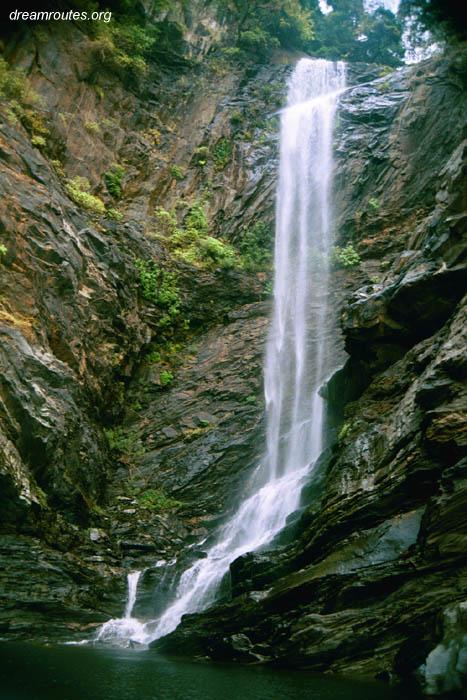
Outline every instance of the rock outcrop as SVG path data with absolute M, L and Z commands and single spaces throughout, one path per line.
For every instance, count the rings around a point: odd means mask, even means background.
M 465 162 L 461 115 L 466 113 L 459 59 L 453 62 L 439 60 L 351 89 L 342 100 L 337 138 L 339 225 L 344 235 L 351 236 L 363 260 L 350 285 L 367 273 L 367 283 L 348 297 L 342 309 L 342 328 L 349 359 L 326 387 L 326 393 L 337 414 L 342 403 L 344 416 L 335 446 L 324 456 L 304 493 L 304 512 L 272 551 L 248 555 L 231 565 L 233 600 L 198 616 L 186 616 L 177 630 L 155 644 L 158 649 L 204 657 L 285 664 L 326 672 L 363 674 L 383 678 L 406 677 L 420 668 L 426 691 L 433 693 L 460 688 L 463 676 L 461 632 L 441 632 L 442 615 L 461 620 L 461 608 L 466 596 L 465 546 L 466 532 L 461 512 L 465 507 L 465 286 Z M 442 111 L 451 126 L 438 137 L 433 134 Z M 340 272 L 336 294 L 344 294 L 350 275 Z

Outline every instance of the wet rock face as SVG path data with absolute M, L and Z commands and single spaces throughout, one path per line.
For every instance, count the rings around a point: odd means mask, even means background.
M 337 441 L 324 457 L 304 492 L 304 512 L 281 537 L 275 550 L 247 555 L 231 565 L 233 600 L 198 616 L 188 616 L 174 633 L 155 643 L 158 649 L 220 659 L 264 660 L 329 672 L 349 672 L 388 678 L 417 673 L 426 692 L 437 693 L 459 688 L 463 682 L 462 607 L 466 592 L 465 546 L 466 532 L 461 510 L 466 507 L 465 470 L 466 401 L 465 392 L 465 164 L 461 114 L 466 113 L 457 60 L 428 63 L 349 90 L 343 99 L 337 136 L 336 210 L 343 243 L 350 232 L 363 261 L 354 272 L 337 272 L 335 294 L 342 305 L 342 330 L 349 357 L 343 369 L 329 383 L 324 391 L 335 412 L 343 416 Z M 437 111 L 444 113 L 452 128 L 437 135 Z M 242 635 L 241 651 L 236 641 Z M 433 142 L 433 150 L 422 147 Z
M 190 503 L 190 512 L 195 515 L 224 513 L 230 504 L 236 501 L 246 474 L 253 467 L 263 443 L 262 424 L 258 410 L 262 403 L 261 369 L 269 303 L 258 303 L 245 306 L 228 314 L 226 325 L 214 328 L 192 347 L 170 390 L 161 396 L 160 388 L 156 384 L 152 400 L 150 387 L 146 400 L 148 408 L 142 411 L 142 417 L 135 422 L 137 428 L 144 423 L 143 442 L 145 455 L 137 460 L 137 470 L 142 483 L 146 485 L 154 479 L 181 500 Z M 141 380 L 151 386 L 151 367 L 142 371 Z M 227 479 L 230 487 L 225 489 Z
M 231 71 L 207 61 L 187 75 L 187 64 L 155 66 L 146 94 L 137 94 L 105 74 L 92 77 L 89 38 L 68 26 L 59 31 L 28 32 L 8 46 L 8 57 L 27 71 L 32 85 L 45 98 L 44 119 L 50 132 L 48 150 L 35 149 L 25 129 L 2 110 L 0 132 L 1 182 L 0 237 L 7 250 L 0 260 L 0 524 L 4 559 L 10 565 L 0 584 L 2 635 L 47 638 L 81 636 L 88 626 L 123 612 L 127 570 L 167 561 L 209 530 L 234 501 L 262 443 L 261 363 L 269 309 L 265 291 L 266 275 L 237 270 L 201 269 L 175 260 L 152 234 L 157 231 L 156 206 L 172 209 L 182 201 L 182 215 L 190 203 L 203 199 L 213 235 L 238 240 L 245 226 L 272 219 L 277 140 L 274 124 L 258 117 L 275 111 L 283 86 L 284 68 Z M 170 387 L 160 385 L 160 366 L 147 360 L 148 349 L 161 343 L 158 308 L 142 298 L 135 258 L 151 259 L 177 276 L 182 312 L 190 330 L 173 339 L 179 346 L 175 378 Z M 66 178 L 88 177 L 93 192 L 125 215 L 122 222 L 91 215 L 68 198 L 64 177 L 52 162 L 59 155 Z M 122 198 L 117 204 L 105 189 L 103 174 L 116 162 L 126 162 Z M 194 7 L 185 51 L 193 56 L 208 50 L 212 36 L 199 44 L 200 11 Z M 233 143 L 229 158 L 219 166 L 211 156 L 202 168 L 196 160 L 196 149 L 204 145 L 212 154 L 223 137 Z M 138 447 L 131 456 L 111 449 L 107 432 L 117 427 Z M 155 492 L 167 509 L 140 500 L 146 491 Z M 61 612 L 47 625 L 44 610 L 52 611 L 56 600 Z M 186 171 L 182 182 L 171 176 L 172 164 Z M 44 562 L 31 577 L 34 562 Z M 34 558 L 23 557 L 28 546 Z M 47 561 L 56 573 L 48 576 Z

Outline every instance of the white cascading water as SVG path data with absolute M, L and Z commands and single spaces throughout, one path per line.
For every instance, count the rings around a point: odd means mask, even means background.
M 129 644 L 134 636 L 139 634 L 141 628 L 141 624 L 138 619 L 131 617 L 136 600 L 138 584 L 142 571 L 135 571 L 127 574 L 127 599 L 123 618 L 118 618 L 110 620 L 99 628 L 96 638 L 96 642 L 105 643 L 113 643 L 119 640 L 127 640 Z
M 265 361 L 265 393 L 267 417 L 267 451 L 255 474 L 255 487 L 233 516 L 221 529 L 206 557 L 198 560 L 182 574 L 174 599 L 157 620 L 139 622 L 131 617 L 130 599 L 125 620 L 111 620 L 100 629 L 97 639 L 102 642 L 113 638 L 146 644 L 171 632 L 177 627 L 183 615 L 203 610 L 215 601 L 220 583 L 235 559 L 266 544 L 284 527 L 287 517 L 298 508 L 302 482 L 322 450 L 324 409 L 318 390 L 334 366 L 328 352 L 329 343 L 327 338 L 329 258 L 331 237 L 329 196 L 332 174 L 332 130 L 338 96 L 345 87 L 345 64 L 322 60 L 300 59 L 289 81 L 288 102 L 281 115 L 281 145 L 276 220 L 274 310 Z

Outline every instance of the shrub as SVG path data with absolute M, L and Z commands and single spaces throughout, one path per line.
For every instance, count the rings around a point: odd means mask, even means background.
M 242 112 L 238 110 L 236 110 L 231 114 L 230 119 L 231 125 L 238 126 L 243 123 L 244 119 Z
M 23 71 L 19 69 L 11 68 L 4 59 L 0 57 L 0 98 L 16 101 L 18 105 L 25 104 L 34 104 L 39 102 L 39 97 L 36 92 L 32 89 L 28 79 Z
M 124 24 L 109 24 L 97 23 L 97 38 L 93 43 L 94 59 L 100 69 L 104 68 L 116 75 L 126 83 L 137 87 L 146 74 L 148 69 L 145 57 L 151 50 L 156 40 L 156 33 L 153 27 L 144 28 L 127 20 Z
M 158 228 L 158 232 L 164 236 L 168 237 L 174 234 L 177 228 L 177 220 L 174 214 L 166 210 L 162 207 L 158 207 L 155 212 L 156 219 Z
M 176 280 L 175 274 L 162 270 L 152 261 L 137 259 L 135 264 L 139 272 L 139 282 L 143 298 L 158 307 L 161 312 L 160 317 L 155 326 L 162 330 L 171 328 L 178 323 L 181 312 L 181 299 L 179 290 Z
M 351 426 L 352 427 L 350 422 L 345 422 L 341 427 L 339 432 L 338 435 L 338 441 L 341 442 L 345 439 L 351 430 Z
M 191 229 L 196 231 L 198 235 L 206 235 L 209 229 L 207 217 L 204 207 L 198 200 L 191 207 L 185 221 L 185 225 L 187 229 Z
M 373 197 L 369 199 L 368 204 L 369 208 L 374 211 L 376 211 L 379 209 L 380 205 L 378 199 L 374 197 Z
M 173 373 L 171 371 L 167 370 L 162 370 L 159 375 L 159 379 L 160 383 L 163 387 L 167 386 L 173 381 L 174 377 Z
M 159 512 L 169 511 L 179 507 L 181 502 L 171 497 L 167 496 L 163 490 L 158 488 L 159 489 L 148 489 L 138 497 L 138 503 L 141 508 Z
M 116 199 L 120 199 L 122 196 L 122 183 L 125 172 L 125 170 L 123 166 L 116 164 L 114 164 L 110 170 L 104 173 L 104 181 L 106 185 L 108 191 L 110 195 Z
M 184 171 L 179 166 L 175 165 L 172 165 L 170 169 L 170 173 L 172 178 L 178 181 L 180 181 L 184 180 L 186 176 L 185 175 Z
M 96 134 L 100 133 L 100 127 L 98 123 L 94 121 L 86 121 L 84 125 L 86 130 L 87 131 L 92 134 Z
M 225 168 L 230 161 L 232 154 L 232 144 L 227 137 L 224 136 L 219 139 L 214 148 L 213 153 L 213 159 L 215 166 L 216 170 L 221 170 Z
M 239 245 L 240 251 L 245 268 L 251 270 L 262 270 L 267 269 L 271 266 L 273 238 L 271 227 L 263 222 L 257 222 L 250 227 L 245 229 L 244 228 L 241 240 Z
M 133 432 L 126 430 L 122 427 L 105 429 L 104 431 L 110 450 L 128 457 L 139 457 L 144 454 L 144 450 L 142 447 L 137 435 Z
M 204 167 L 207 162 L 209 154 L 209 149 L 205 146 L 199 146 L 195 151 L 194 156 L 196 164 L 200 167 Z
M 107 210 L 106 217 L 109 219 L 119 222 L 123 220 L 124 218 L 124 214 L 117 209 L 113 208 L 114 207 L 109 207 Z
M 344 247 L 334 246 L 331 255 L 331 261 L 336 267 L 349 268 L 359 265 L 361 260 L 359 255 L 350 242 Z
M 249 54 L 254 55 L 258 61 L 265 61 L 273 50 L 280 47 L 280 43 L 278 39 L 262 29 L 261 27 L 257 27 L 241 32 L 239 39 L 239 46 Z
M 90 188 L 90 184 L 87 178 L 77 176 L 65 184 L 67 193 L 74 202 L 85 209 L 92 214 L 96 216 L 103 216 L 105 213 L 105 206 L 103 201 L 99 198 L 89 193 Z
M 223 269 L 229 269 L 235 266 L 237 262 L 237 258 L 234 248 L 230 245 L 214 237 L 209 236 L 199 241 L 199 250 L 198 255 L 200 260 L 205 262 L 212 266 L 217 266 Z
M 0 244 L 0 258 L 1 258 L 7 254 L 7 249 L 5 245 L 4 244 Z
M 63 166 L 63 165 L 60 160 L 54 159 L 53 158 L 50 162 L 56 173 L 59 177 L 64 178 L 65 178 L 65 172 Z
M 31 137 L 31 144 L 39 148 L 42 148 L 46 146 L 46 141 L 44 137 L 36 134 Z

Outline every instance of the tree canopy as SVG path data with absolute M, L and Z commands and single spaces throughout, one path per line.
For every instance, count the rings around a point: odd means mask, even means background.
M 367 12 L 363 0 L 331 0 L 329 4 L 333 10 L 325 14 L 321 11 L 318 0 L 219 0 L 221 6 L 235 16 L 238 24 L 238 46 L 247 52 L 253 53 L 259 58 L 265 59 L 274 48 L 280 47 L 293 50 L 301 50 L 327 58 L 381 63 L 392 66 L 401 65 L 403 53 L 401 21 L 390 11 L 380 8 L 373 12 Z

